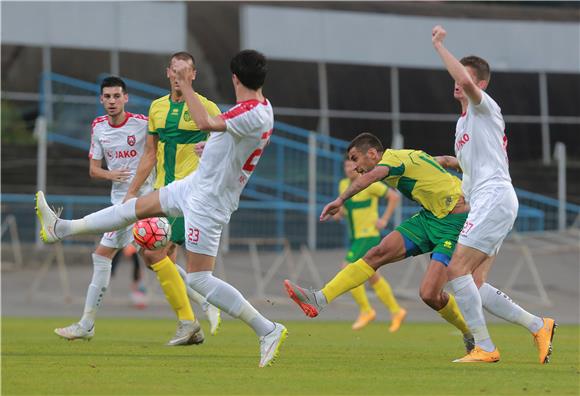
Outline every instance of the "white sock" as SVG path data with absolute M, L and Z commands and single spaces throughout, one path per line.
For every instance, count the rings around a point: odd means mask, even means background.
M 239 291 L 229 284 L 218 278 L 214 277 L 211 271 L 201 271 L 187 274 L 187 283 L 196 291 L 205 296 L 208 302 L 234 317 L 240 319 L 250 326 L 255 331 L 258 336 L 264 336 L 271 332 L 275 327 L 274 323 L 263 316 L 245 299 Z
M 188 296 L 190 300 L 200 305 L 204 312 L 208 309 L 209 305 L 204 297 L 189 286 L 187 282 L 187 273 L 179 264 L 175 264 L 180 275 L 184 282 L 186 286 L 186 291 Z
M 94 268 L 92 279 L 87 291 L 87 293 L 83 315 L 80 321 L 81 326 L 87 330 L 90 330 L 94 325 L 98 309 L 101 305 L 104 294 L 109 284 L 111 273 L 111 267 L 112 259 L 92 253 L 92 257 Z
M 484 283 L 479 290 L 481 297 L 483 307 L 488 311 L 496 316 L 512 323 L 518 324 L 527 328 L 530 332 L 535 333 L 543 327 L 543 319 L 533 315 L 523 309 L 518 305 L 508 296 L 488 283 Z
M 125 227 L 133 223 L 137 220 L 135 209 L 137 198 L 133 198 L 119 205 L 114 205 L 88 215 L 82 219 L 72 220 L 64 220 L 60 219 L 56 222 L 55 229 L 56 234 L 61 238 L 73 235 L 82 234 L 97 234 L 117 230 Z
M 488 352 L 492 352 L 495 348 L 487 329 L 483 313 L 481 297 L 471 274 L 469 274 L 453 279 L 448 283 L 454 295 L 458 306 L 470 330 L 474 337 L 476 345 Z

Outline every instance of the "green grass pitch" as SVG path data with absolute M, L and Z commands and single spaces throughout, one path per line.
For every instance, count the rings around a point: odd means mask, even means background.
M 289 336 L 275 365 L 265 369 L 258 369 L 259 353 L 258 342 L 252 331 L 239 321 L 225 321 L 216 337 L 207 336 L 203 346 L 167 347 L 162 344 L 172 336 L 174 322 L 169 320 L 99 319 L 96 329 L 96 337 L 91 341 L 62 341 L 53 334 L 53 328 L 71 323 L 71 318 L 50 318 L 36 319 L 2 318 L 2 395 L 64 394 L 103 395 L 316 395 L 325 394 L 348 395 L 578 395 L 580 391 L 579 326 L 560 326 L 556 331 L 552 364 L 539 365 L 531 337 L 524 329 L 509 324 L 491 325 L 490 330 L 501 352 L 502 361 L 496 364 L 462 365 L 449 363 L 463 354 L 460 336 L 444 323 L 422 324 L 405 324 L 397 334 L 388 334 L 386 323 L 374 323 L 359 332 L 350 331 L 350 323 L 317 321 L 287 322 Z

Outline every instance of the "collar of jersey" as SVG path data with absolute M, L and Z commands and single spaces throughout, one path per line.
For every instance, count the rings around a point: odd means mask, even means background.
M 115 125 L 111 124 L 109 117 L 107 117 L 107 121 L 110 127 L 114 128 L 118 128 L 123 127 L 132 116 L 132 113 L 128 112 L 124 112 L 126 113 L 126 117 L 125 120 L 121 123 L 117 125 Z

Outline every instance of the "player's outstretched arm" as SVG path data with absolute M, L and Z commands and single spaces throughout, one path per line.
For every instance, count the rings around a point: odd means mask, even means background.
M 457 84 L 461 87 L 472 103 L 478 104 L 481 103 L 482 98 L 482 94 L 481 90 L 474 82 L 464 66 L 455 58 L 451 52 L 444 47 L 443 42 L 447 33 L 442 26 L 438 25 L 433 28 L 432 35 L 432 44 L 439 55 L 448 71 Z
M 389 167 L 385 166 L 380 166 L 356 178 L 342 194 L 333 201 L 325 206 L 320 216 L 320 221 L 325 221 L 329 219 L 339 211 L 346 200 L 363 190 L 375 182 L 383 179 L 388 176 L 389 171 Z
M 126 194 L 124 201 L 137 196 L 139 190 L 150 174 L 156 164 L 156 156 L 159 137 L 158 135 L 147 134 L 144 153 L 139 162 L 137 169 Z
M 102 168 L 102 160 L 90 159 L 90 163 L 89 174 L 91 178 L 103 180 L 109 180 L 115 182 L 122 182 L 127 180 L 131 175 L 131 171 L 127 169 L 111 170 L 107 170 Z
M 221 132 L 226 131 L 226 121 L 219 116 L 211 117 L 195 93 L 194 89 L 192 87 L 193 75 L 190 65 L 185 61 L 181 60 L 177 60 L 174 65 L 174 70 L 177 80 L 191 115 L 199 129 L 205 131 L 210 131 Z
M 447 169 L 451 169 L 455 170 L 459 172 L 463 172 L 456 157 L 450 156 L 438 156 L 433 158 L 438 162 L 438 164 Z
M 376 225 L 379 230 L 384 229 L 387 225 L 395 209 L 400 203 L 401 197 L 399 193 L 393 189 L 389 188 L 385 196 L 387 202 L 387 206 L 384 213 L 378 220 Z

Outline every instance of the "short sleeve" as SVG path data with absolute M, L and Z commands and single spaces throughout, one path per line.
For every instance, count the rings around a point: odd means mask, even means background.
M 257 111 L 252 111 L 255 106 L 250 103 L 241 103 L 221 115 L 221 118 L 226 122 L 226 131 L 238 137 L 244 137 L 258 132 L 264 123 Z
M 91 143 L 90 147 L 89 156 L 90 159 L 99 160 L 103 159 L 103 152 L 102 147 L 95 132 L 94 128 L 93 126 L 91 133 Z
M 373 196 L 380 198 L 385 196 L 388 190 L 388 186 L 381 182 L 376 182 L 367 188 L 368 192 Z
M 471 108 L 476 112 L 484 114 L 490 114 L 500 109 L 490 96 L 483 90 L 481 91 L 482 95 L 481 101 L 478 105 L 470 101 L 469 104 Z
M 206 107 L 207 110 L 210 117 L 215 117 L 220 115 L 221 114 L 221 110 L 219 108 L 214 102 L 208 101 Z
M 402 165 L 402 161 L 389 150 L 386 150 L 383 155 L 380 161 L 377 165 L 378 166 L 398 167 Z
M 148 132 L 151 134 L 157 134 L 157 129 L 155 126 L 153 111 L 154 103 L 156 102 L 153 102 L 150 106 L 148 114 Z

